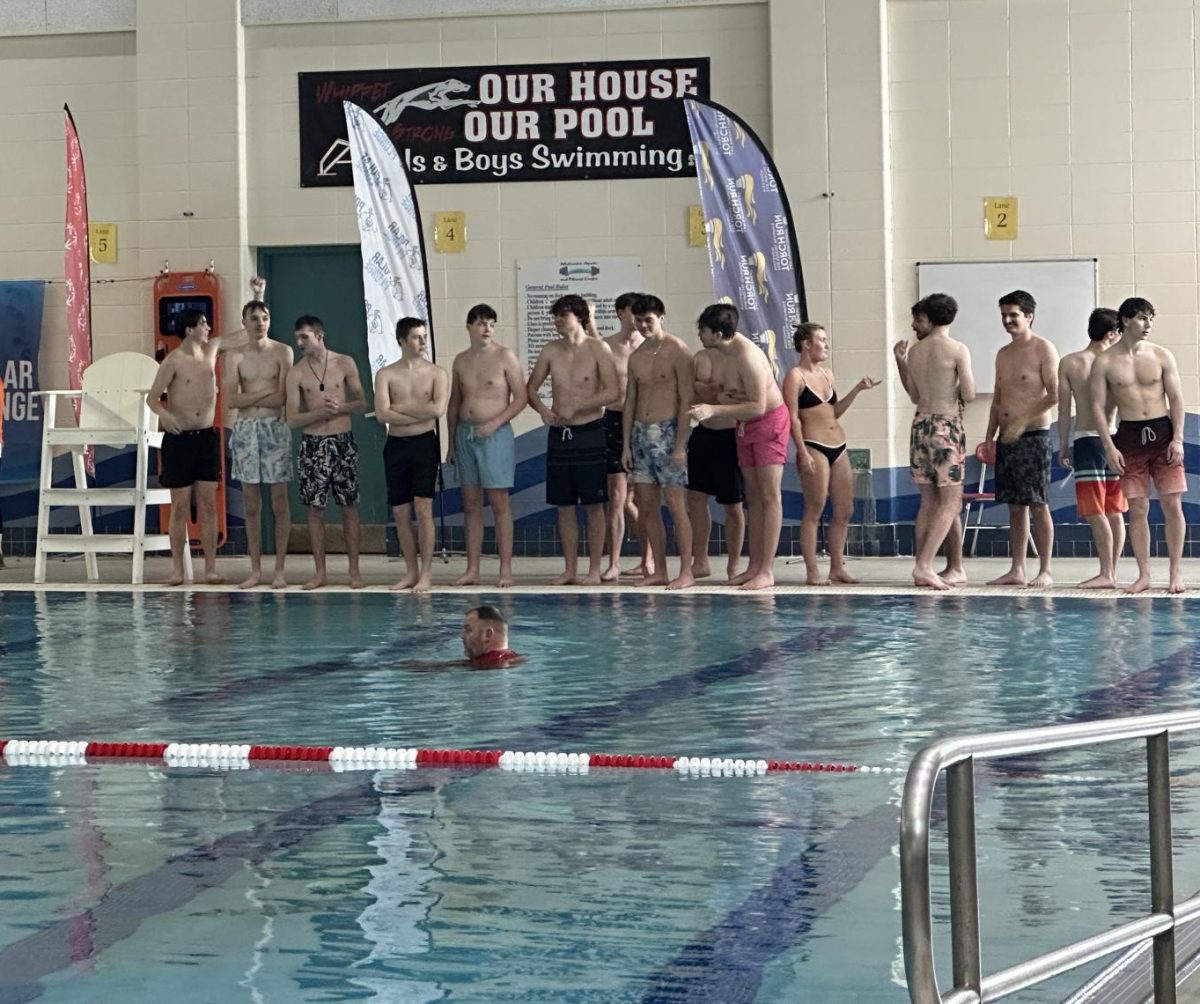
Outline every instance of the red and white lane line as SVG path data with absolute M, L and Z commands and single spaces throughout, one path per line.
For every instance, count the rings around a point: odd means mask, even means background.
M 10 739 L 0 741 L 0 756 L 11 766 L 71 766 L 107 761 L 135 762 L 158 761 L 169 767 L 202 767 L 236 769 L 287 764 L 325 764 L 334 771 L 401 769 L 428 767 L 498 768 L 503 770 L 566 773 L 583 773 L 593 768 L 674 770 L 685 775 L 742 776 L 782 772 L 901 774 L 901 768 L 838 763 L 718 757 L 662 756 L 635 754 L 573 753 L 535 751 L 278 745 L 206 743 L 131 743 Z

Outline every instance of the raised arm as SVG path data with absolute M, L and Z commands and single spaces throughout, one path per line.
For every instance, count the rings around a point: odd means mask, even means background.
M 849 392 L 834 405 L 835 418 L 840 418 L 863 390 L 869 390 L 879 385 L 880 381 L 874 378 L 862 377 Z M 834 377 L 830 370 L 830 385 L 834 387 Z
M 893 352 L 901 382 L 912 403 L 917 405 L 919 401 L 919 393 L 915 383 L 912 378 L 908 363 L 908 356 L 909 344 L 907 340 L 901 340 L 894 345 Z

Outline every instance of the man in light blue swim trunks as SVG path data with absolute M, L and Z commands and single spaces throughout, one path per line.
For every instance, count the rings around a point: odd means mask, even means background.
M 524 377 L 520 363 L 513 352 L 494 338 L 497 314 L 489 304 L 479 304 L 470 309 L 466 320 L 471 347 L 456 356 L 452 365 L 451 392 L 447 416 L 450 445 L 446 460 L 454 465 L 462 491 L 468 568 L 454 585 L 474 585 L 479 583 L 483 532 L 484 491 L 493 510 L 500 563 L 498 587 L 512 586 L 513 520 L 509 496 L 515 477 L 515 447 L 511 421 L 527 404 Z
M 292 348 L 269 337 L 270 315 L 266 304 L 257 298 L 244 305 L 242 317 L 249 343 L 230 357 L 225 368 L 225 406 L 239 413 L 228 445 L 232 458 L 232 478 L 242 482 L 251 573 L 239 588 L 252 588 L 261 584 L 262 532 L 262 485 L 269 485 L 275 528 L 275 566 L 271 587 L 278 589 L 286 587 L 284 570 L 291 525 L 288 490 L 292 475 L 292 432 L 282 414 L 286 403 L 286 376 L 294 361 Z

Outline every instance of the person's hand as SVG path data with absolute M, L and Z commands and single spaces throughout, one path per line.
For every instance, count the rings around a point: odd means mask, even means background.
M 1125 462 L 1122 453 L 1113 446 L 1106 449 L 1106 457 L 1108 465 L 1116 474 L 1124 474 L 1125 470 Z
M 178 434 L 183 431 L 179 422 L 172 414 L 168 413 L 160 413 L 160 424 L 164 432 L 172 434 Z
M 906 363 L 909 346 L 909 342 L 905 339 L 897 342 L 893 348 L 893 352 L 895 359 L 898 364 L 902 364 Z
M 255 275 L 250 281 L 250 287 L 254 299 L 262 300 L 265 294 L 266 284 L 265 278 Z
M 797 453 L 797 468 L 800 473 L 815 473 L 815 461 L 811 452 L 806 449 Z
M 686 463 L 686 443 L 677 447 L 672 451 L 671 458 L 671 464 L 674 469 L 679 470 L 683 468 Z
M 621 460 L 621 465 L 626 472 L 631 472 L 633 469 L 631 450 L 627 447 L 622 449 Z
M 447 448 L 445 462 L 448 464 L 455 465 L 455 446 L 453 440 L 451 440 Z
M 1168 465 L 1177 467 L 1182 466 L 1184 457 L 1184 449 L 1182 443 L 1173 440 L 1168 447 L 1166 456 Z
M 706 404 L 698 404 L 692 406 L 689 410 L 690 416 L 701 423 L 714 416 L 715 412 L 714 406 Z
M 1059 455 L 1060 465 L 1067 470 L 1073 470 L 1073 466 L 1069 449 L 1061 449 Z
M 570 421 L 576 415 L 577 411 L 573 404 L 555 402 L 554 413 L 560 421 L 558 424 L 564 424 Z
M 544 425 L 555 427 L 563 425 L 564 423 L 560 415 L 553 411 L 549 410 L 545 410 L 540 413 Z
M 747 399 L 745 392 L 737 388 L 730 390 L 723 390 L 717 395 L 719 404 L 735 404 L 744 403 Z
M 491 437 L 497 430 L 499 426 L 495 420 L 490 420 L 486 422 L 476 426 L 474 434 L 476 439 L 486 439 Z
M 324 399 L 324 410 L 327 417 L 333 417 L 341 414 L 342 406 L 342 402 L 337 398 L 332 396 L 326 395 Z
M 881 382 L 880 380 L 868 377 L 863 377 L 858 382 L 852 391 L 859 392 L 872 389 L 878 386 Z

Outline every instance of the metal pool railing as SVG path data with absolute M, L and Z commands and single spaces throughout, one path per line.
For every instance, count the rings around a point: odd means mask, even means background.
M 1200 917 L 1200 894 L 1179 904 L 1174 903 L 1170 793 L 1169 740 L 1172 733 L 1200 730 L 1200 710 L 949 738 L 928 745 L 912 762 L 907 776 L 902 808 L 900 850 L 903 942 L 908 986 L 912 1004 L 982 1004 L 994 1001 L 1103 956 L 1153 938 L 1154 1004 L 1175 1004 L 1175 926 Z M 1148 915 L 990 975 L 981 973 L 975 827 L 974 761 L 1145 738 L 1146 742 L 1150 865 L 1151 881 Z M 941 773 L 946 773 L 953 990 L 941 993 L 934 970 L 930 895 L 929 834 L 934 787 Z

